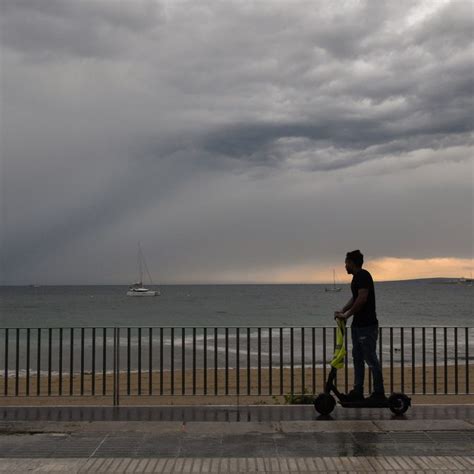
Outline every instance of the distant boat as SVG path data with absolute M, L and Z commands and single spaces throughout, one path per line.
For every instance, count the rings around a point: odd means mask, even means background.
M 161 292 L 157 291 L 148 289 L 143 286 L 143 269 L 145 269 L 148 276 L 151 284 L 153 285 L 152 279 L 147 267 L 143 254 L 140 243 L 138 245 L 138 253 L 137 258 L 138 262 L 139 278 L 137 282 L 129 286 L 129 289 L 126 294 L 128 296 L 137 296 L 141 297 L 148 296 L 159 296 Z
M 339 292 L 341 291 L 341 287 L 337 287 L 336 285 L 335 270 L 333 270 L 333 286 L 328 288 L 328 287 L 325 288 L 325 292 Z
M 457 280 L 457 283 L 462 285 L 469 286 L 473 286 L 472 271 L 471 273 L 471 277 L 469 278 L 462 277 Z

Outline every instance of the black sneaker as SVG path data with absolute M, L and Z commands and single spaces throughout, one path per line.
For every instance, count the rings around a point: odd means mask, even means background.
M 347 394 L 345 394 L 342 398 L 342 400 L 346 402 L 350 402 L 363 401 L 364 399 L 364 397 L 362 393 L 358 391 L 353 389 Z
M 373 392 L 367 399 L 367 400 L 377 402 L 382 402 L 387 401 L 387 398 L 384 392 Z

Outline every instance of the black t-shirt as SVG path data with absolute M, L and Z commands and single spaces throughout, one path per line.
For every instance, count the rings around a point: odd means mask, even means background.
M 356 301 L 359 289 L 368 289 L 368 299 L 364 305 L 353 317 L 352 327 L 363 327 L 378 324 L 376 313 L 376 309 L 374 285 L 372 277 L 368 271 L 362 269 L 353 276 L 351 284 L 351 289 L 354 302 Z

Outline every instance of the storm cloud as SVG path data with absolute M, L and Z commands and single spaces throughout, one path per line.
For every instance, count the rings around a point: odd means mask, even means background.
M 125 283 L 134 278 L 136 242 L 141 240 L 151 272 L 159 282 L 188 282 L 281 281 L 297 267 L 315 268 L 314 276 L 341 264 L 346 250 L 361 248 L 369 259 L 460 259 L 467 262 L 473 257 L 473 128 L 474 8 L 469 0 L 401 2 L 360 1 L 334 2 L 279 1 L 269 2 L 58 0 L 2 0 L 1 5 L 1 283 Z

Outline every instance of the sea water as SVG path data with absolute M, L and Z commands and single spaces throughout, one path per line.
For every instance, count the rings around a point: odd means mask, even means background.
M 32 287 L 0 287 L 0 327 L 44 327 L 121 326 L 297 326 L 324 326 L 333 324 L 333 313 L 344 305 L 351 296 L 349 285 L 342 285 L 341 293 L 324 292 L 326 285 L 168 285 L 160 287 L 161 296 L 154 297 L 132 298 L 126 296 L 127 286 L 54 286 Z M 473 304 L 474 288 L 466 285 L 441 283 L 437 280 L 419 280 L 413 281 L 376 283 L 377 312 L 380 325 L 385 326 L 468 326 L 473 324 Z

